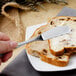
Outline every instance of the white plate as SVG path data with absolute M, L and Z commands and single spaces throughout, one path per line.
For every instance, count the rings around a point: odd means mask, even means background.
M 76 56 L 72 56 L 70 59 L 70 61 L 68 65 L 69 66 L 63 67 L 59 67 L 46 63 L 42 61 L 38 58 L 32 56 L 27 53 L 28 58 L 30 62 L 34 68 L 35 70 L 40 71 L 62 71 L 69 70 L 76 69 Z M 46 23 L 42 24 L 41 24 L 33 26 L 27 28 L 26 33 L 26 40 L 29 39 L 29 38 L 37 28 L 46 24 Z

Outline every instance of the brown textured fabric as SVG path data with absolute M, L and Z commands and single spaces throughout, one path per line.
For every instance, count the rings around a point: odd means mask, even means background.
M 12 40 L 20 42 L 20 41 L 24 41 L 25 37 L 25 29 L 23 25 L 22 24 L 20 16 L 19 9 L 17 8 L 19 8 L 23 10 L 31 10 L 29 8 L 25 7 L 22 6 L 14 2 L 9 2 L 3 5 L 1 10 L 3 11 L 1 13 L 5 16 L 0 16 L 0 32 L 3 32 L 7 34 L 11 39 Z M 6 7 L 8 10 L 9 11 L 6 11 Z M 9 8 L 9 6 L 10 6 L 10 7 Z
M 0 32 L 3 32 L 7 34 L 11 39 L 12 40 L 19 41 L 23 41 L 24 39 L 24 37 L 25 33 L 24 28 L 21 22 L 19 13 L 18 9 L 14 9 L 16 8 L 12 9 L 13 10 L 9 11 L 9 14 L 11 14 L 11 17 L 15 20 L 13 21 L 4 16 L 0 16 Z

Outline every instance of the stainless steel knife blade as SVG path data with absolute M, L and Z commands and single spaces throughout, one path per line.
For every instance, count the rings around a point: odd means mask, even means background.
M 49 39 L 59 36 L 70 33 L 71 29 L 70 30 L 69 26 L 60 26 L 56 27 L 52 29 L 41 34 L 41 35 L 44 41 L 45 40 Z

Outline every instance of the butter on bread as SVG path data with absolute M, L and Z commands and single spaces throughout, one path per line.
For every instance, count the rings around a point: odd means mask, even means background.
M 52 54 L 56 56 L 63 55 L 65 51 L 69 51 L 76 52 L 76 17 L 70 17 L 66 16 L 68 17 L 62 16 L 58 17 L 55 17 L 49 20 L 48 25 L 49 26 L 55 27 L 60 26 L 64 26 L 68 25 L 71 29 L 71 33 L 61 36 L 54 38 L 49 40 L 50 44 L 50 50 Z

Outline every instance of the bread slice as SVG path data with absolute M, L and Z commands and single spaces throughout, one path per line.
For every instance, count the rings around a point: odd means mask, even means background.
M 70 17 L 66 16 L 68 17 L 62 16 L 61 17 L 57 17 L 53 18 L 49 21 L 48 26 L 52 26 L 53 28 L 59 26 L 63 26 L 68 25 L 71 29 L 71 33 L 61 36 L 51 39 L 50 39 L 49 43 L 50 41 L 50 50 L 52 54 L 56 56 L 62 55 L 65 53 L 63 52 L 69 51 L 76 52 L 76 17 Z
M 38 57 L 43 61 L 48 63 L 51 64 L 58 66 L 61 66 L 62 67 L 67 65 L 69 61 L 69 57 L 70 53 L 65 53 L 64 55 L 60 56 L 57 57 L 57 56 L 52 55 L 51 51 L 50 53 L 49 44 L 49 40 L 45 40 L 47 41 L 38 41 L 32 42 L 26 45 L 26 49 L 30 55 L 32 55 Z M 52 28 L 50 27 L 52 26 L 45 25 L 43 26 L 42 26 L 35 31 L 31 38 L 35 37 L 44 32 Z
M 32 56 L 40 57 L 40 53 L 42 53 L 44 49 L 48 50 L 49 48 L 48 44 L 48 40 L 44 41 L 38 41 L 32 42 L 26 45 L 26 49 L 27 49 L 29 54 L 34 55 Z M 50 26 L 45 25 L 43 26 L 39 27 L 41 28 L 36 29 L 36 30 L 31 37 L 32 38 L 37 36 L 41 34 L 41 33 L 46 31 L 50 29 Z

